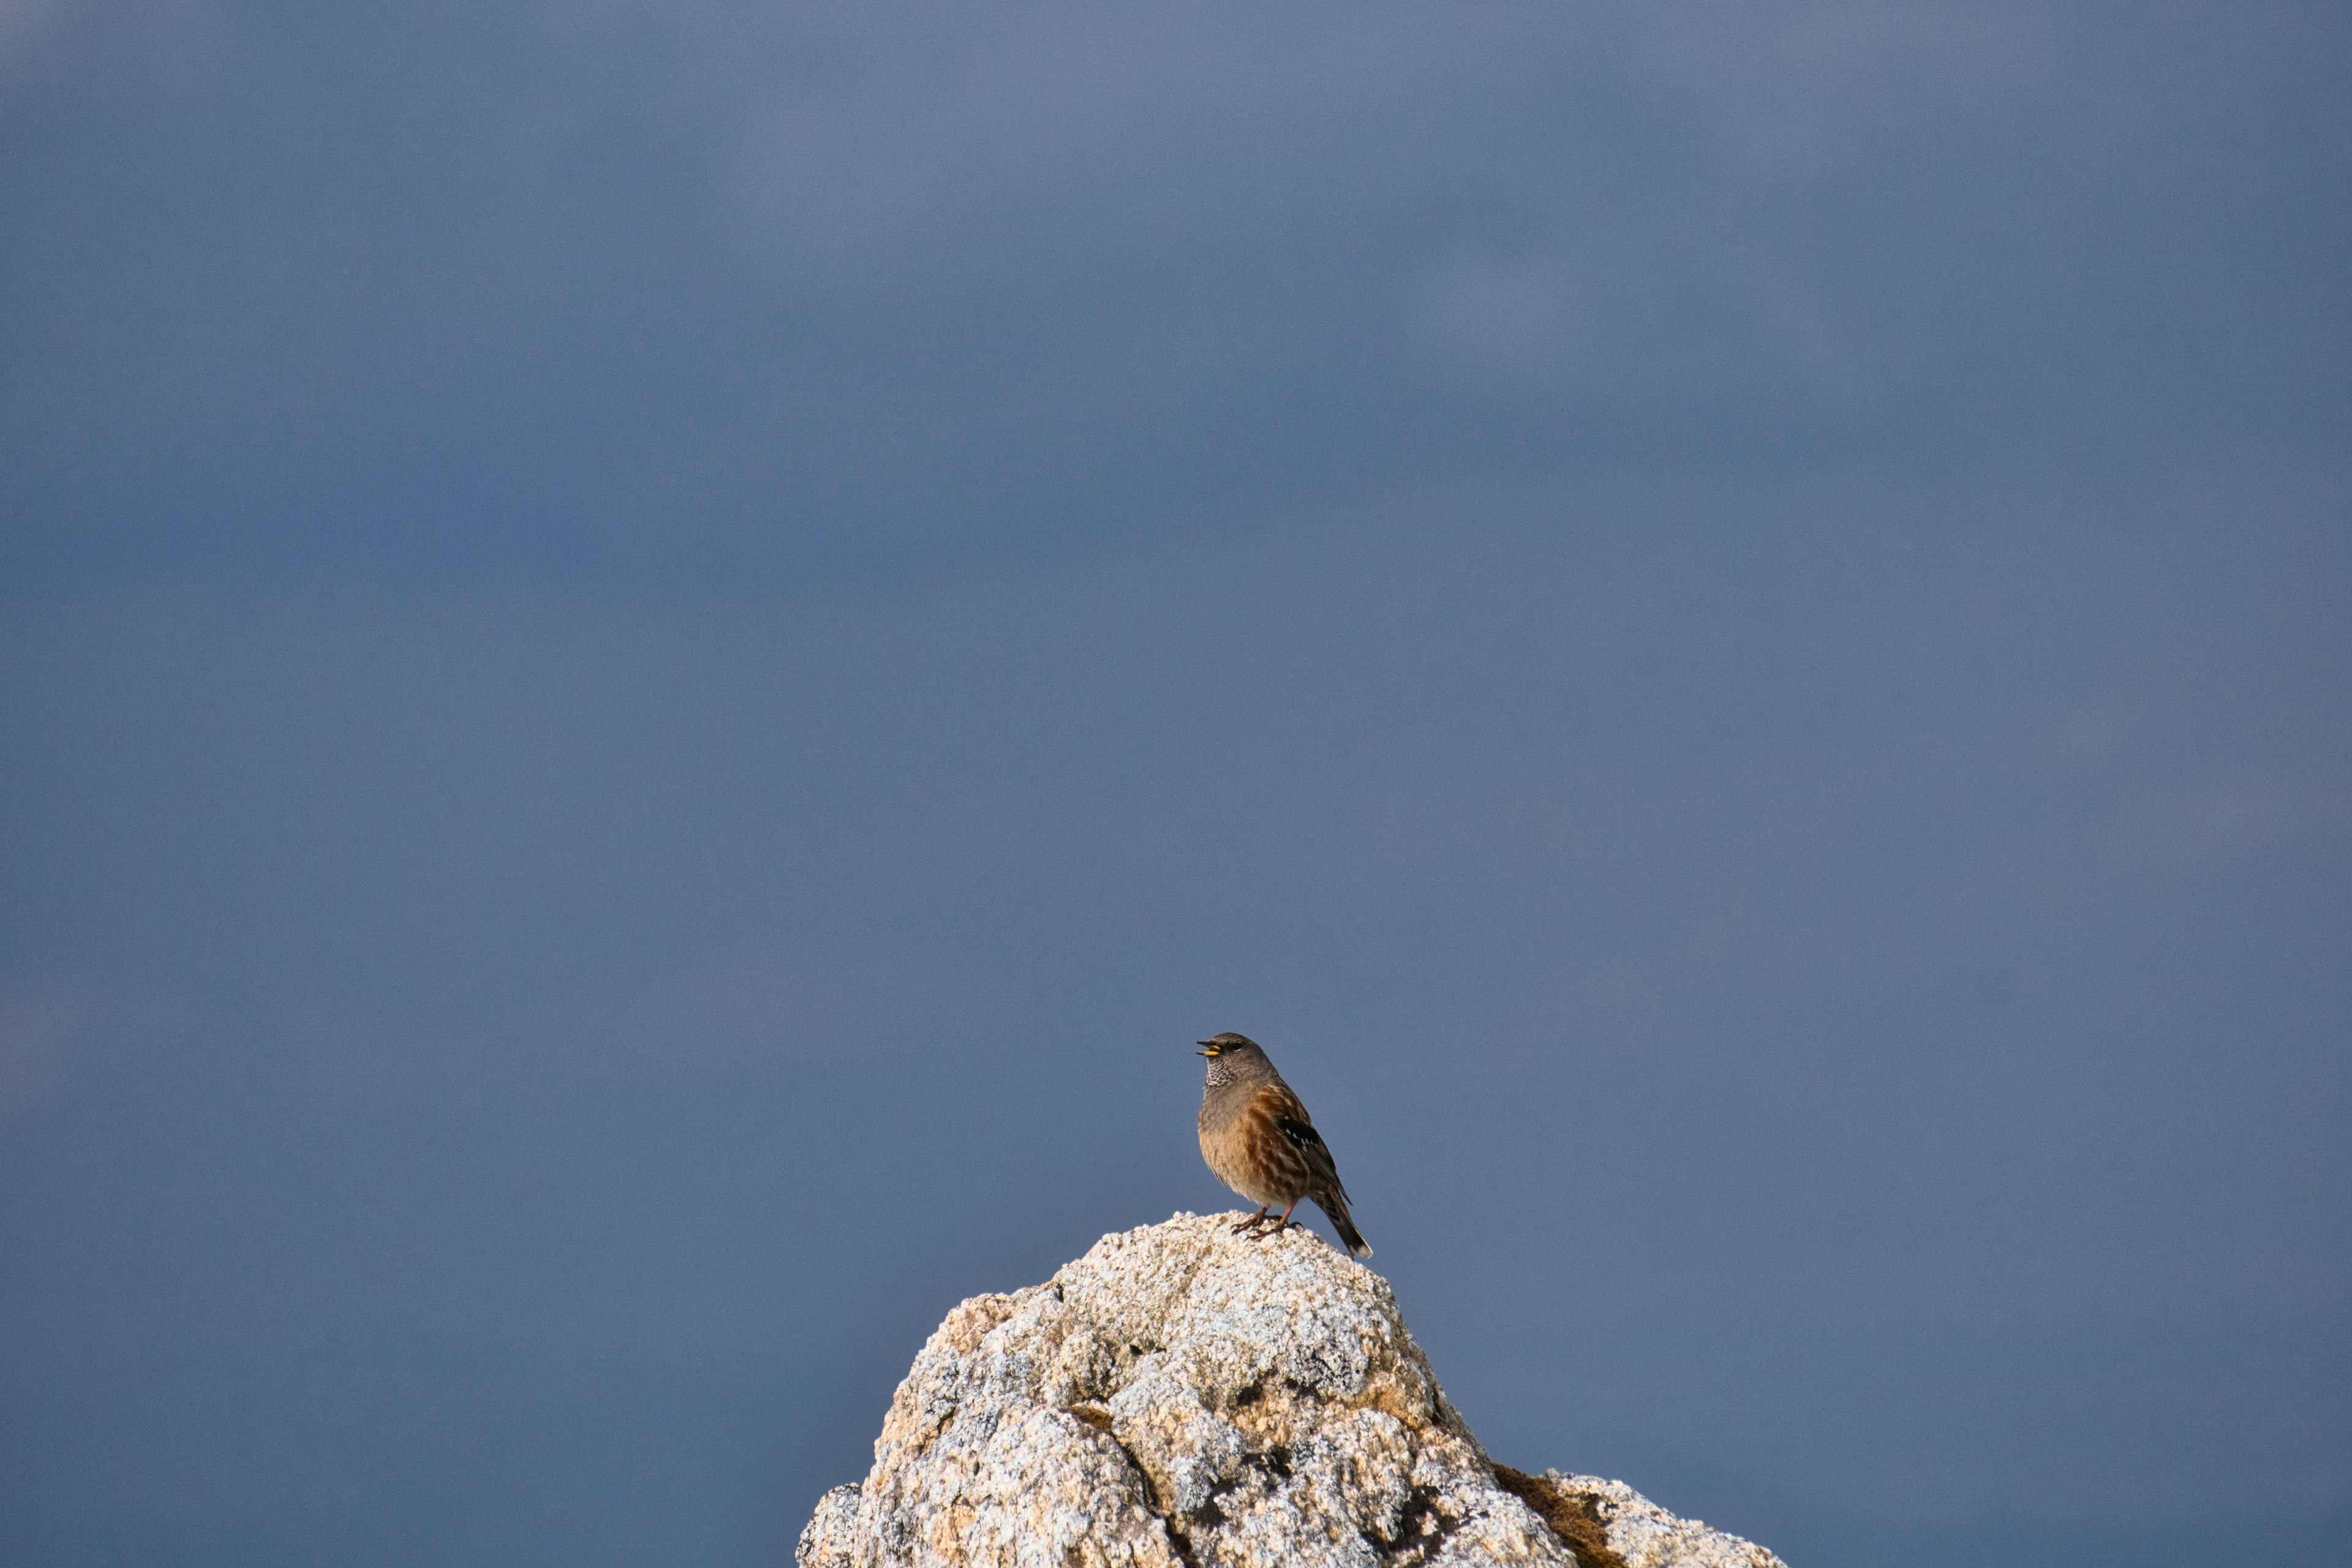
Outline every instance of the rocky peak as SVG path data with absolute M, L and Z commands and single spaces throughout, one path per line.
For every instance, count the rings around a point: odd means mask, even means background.
M 1580 1568 L 1786 1568 L 1770 1552 L 1664 1513 L 1620 1483 L 1550 1471 L 1535 1476 L 1494 1465 L 1445 1397 L 1382 1278 L 1297 1228 L 1259 1240 L 1231 1234 L 1235 1215 L 1179 1215 L 1166 1223 L 1106 1237 L 1041 1286 L 962 1301 L 932 1334 L 894 1396 L 866 1481 L 826 1493 L 799 1542 L 800 1568 L 1273 1568 L 1276 1565 L 1553 1564 Z

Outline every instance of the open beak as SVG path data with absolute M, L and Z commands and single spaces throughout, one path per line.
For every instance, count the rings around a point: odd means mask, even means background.
M 1195 1053 L 1204 1057 L 1213 1058 L 1218 1055 L 1221 1048 L 1213 1041 L 1202 1040 L 1195 1043 L 1204 1048 Z

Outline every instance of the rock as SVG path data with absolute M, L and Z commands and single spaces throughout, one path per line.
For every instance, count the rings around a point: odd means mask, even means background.
M 1533 1508 L 1570 1546 L 1581 1568 L 1787 1568 L 1775 1553 L 1744 1540 L 1672 1515 L 1620 1481 L 1549 1470 L 1537 1478 L 1497 1465 L 1497 1481 Z
M 1494 1466 L 1444 1396 L 1381 1278 L 1297 1228 L 1261 1240 L 1231 1235 L 1234 1215 L 1178 1215 L 1166 1224 L 1108 1237 L 1041 1286 L 966 1300 L 948 1314 L 896 1393 L 865 1482 L 827 1491 L 800 1539 L 800 1568 L 1272 1568 L 1276 1565 L 1543 1564 L 1572 1568 L 1786 1568 L 1768 1551 L 1664 1513 L 1620 1483 L 1550 1471 L 1538 1478 Z

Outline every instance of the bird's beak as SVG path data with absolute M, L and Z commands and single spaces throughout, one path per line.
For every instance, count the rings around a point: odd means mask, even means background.
M 1196 1053 L 1204 1057 L 1213 1058 L 1218 1055 L 1221 1048 L 1213 1041 L 1203 1040 L 1195 1043 L 1203 1047 Z

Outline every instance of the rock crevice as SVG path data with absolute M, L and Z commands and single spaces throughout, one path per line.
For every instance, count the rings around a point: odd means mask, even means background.
M 1579 1568 L 1786 1568 L 1766 1550 L 1664 1513 L 1622 1484 L 1550 1471 L 1537 1477 L 1494 1465 L 1444 1394 L 1383 1279 L 1298 1230 L 1255 1240 L 1230 1234 L 1234 1216 L 1178 1215 L 1168 1223 L 1107 1237 L 1042 1286 L 967 1300 L 947 1314 L 895 1394 L 866 1481 L 826 1493 L 800 1540 L 800 1568 L 1270 1568 L 1276 1564 L 1390 1568 L 1461 1564 L 1550 1564 Z

